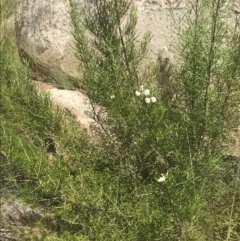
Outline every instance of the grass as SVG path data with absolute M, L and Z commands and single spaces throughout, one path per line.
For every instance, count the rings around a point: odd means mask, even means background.
M 128 42 L 119 41 L 118 34 L 109 36 L 108 29 L 118 25 L 110 20 L 118 18 L 123 12 L 108 11 L 113 14 L 109 20 L 105 14 L 104 26 L 95 25 L 97 21 L 89 22 L 91 29 L 100 28 L 103 42 L 99 42 L 102 53 L 96 56 L 93 48 L 84 57 L 85 48 L 79 49 L 78 54 L 83 64 L 87 63 L 82 81 L 92 100 L 92 104 L 99 103 L 108 111 L 108 117 L 96 120 L 106 130 L 99 134 L 101 138 L 93 141 L 78 125 L 74 119 L 52 104 L 48 94 L 38 91 L 31 81 L 31 71 L 27 63 L 22 63 L 18 57 L 15 37 L 13 33 L 6 30 L 2 21 L 13 15 L 8 10 L 13 2 L 1 0 L 1 37 L 0 41 L 1 67 L 1 117 L 1 176 L 6 185 L 2 203 L 13 199 L 40 210 L 43 214 L 40 218 L 25 220 L 22 228 L 16 227 L 12 230 L 23 240 L 74 240 L 78 241 L 91 240 L 155 240 L 172 241 L 176 240 L 231 241 L 239 240 L 240 224 L 240 195 L 239 170 L 237 157 L 223 156 L 221 150 L 228 134 L 239 122 L 236 110 L 239 106 L 239 95 L 237 91 L 239 87 L 239 63 L 235 53 L 239 47 L 239 35 L 227 35 L 231 49 L 223 48 L 220 36 L 222 32 L 210 31 L 211 36 L 218 40 L 213 44 L 202 24 L 206 27 L 207 19 L 198 17 L 199 22 L 185 32 L 179 58 L 179 64 L 168 85 L 163 88 L 157 72 L 158 65 L 144 73 L 137 73 L 137 67 L 145 52 L 150 35 L 145 36 L 140 50 L 136 48 L 134 40 L 135 12 L 131 12 L 127 35 L 120 37 Z M 157 98 L 157 103 L 147 104 L 144 96 L 135 96 L 136 89 L 140 92 L 142 83 Z M 103 0 L 99 10 L 124 9 L 129 7 L 124 0 L 112 1 L 112 4 L 119 4 L 119 8 Z M 76 31 L 88 25 L 82 26 L 74 12 L 72 13 Z M 212 13 L 220 8 L 222 1 L 214 1 Z M 220 23 L 214 14 L 207 18 L 210 23 Z M 167 178 L 165 182 L 156 181 L 163 175 Z M 202 6 L 194 6 L 197 10 L 206 12 Z M 158 81 L 159 87 L 155 84 L 151 86 L 151 81 Z M 194 47 L 197 38 L 199 42 L 199 48 Z M 125 60 L 121 58 L 125 46 Z M 6 222 L 6 228 L 13 228 Z M 94 77 L 95 82 L 89 81 Z M 111 53 L 115 54 L 113 59 Z

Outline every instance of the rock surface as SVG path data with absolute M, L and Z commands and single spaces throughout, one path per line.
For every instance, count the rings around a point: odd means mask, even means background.
M 39 1 L 31 0 L 19 0 L 17 5 L 16 18 L 16 35 L 20 54 L 25 57 L 33 63 L 35 71 L 36 71 L 44 75 L 65 75 L 70 78 L 78 78 L 78 61 L 74 55 L 73 42 L 73 38 L 71 34 L 69 11 L 69 7 L 68 0 L 60 0 L 56 1 L 52 0 L 43 0 Z
M 80 77 L 79 68 L 79 62 L 75 56 L 74 41 L 72 34 L 71 21 L 69 14 L 70 9 L 69 0 L 43 0 L 39 1 L 33 0 L 18 0 L 16 15 L 16 35 L 20 54 L 32 62 L 35 71 L 44 76 L 65 77 L 76 81 Z M 173 52 L 172 45 L 177 36 L 173 24 L 169 9 L 174 11 L 176 19 L 179 20 L 185 13 L 188 0 L 132 0 L 138 11 L 138 21 L 136 29 L 140 37 L 147 31 L 152 32 L 152 39 L 149 46 L 149 57 L 155 60 L 162 51 L 167 49 L 171 53 Z M 236 14 L 240 8 L 239 0 L 237 0 L 232 9 Z M 73 0 L 78 4 L 91 3 L 91 0 Z M 171 54 L 167 58 L 172 60 Z
M 33 0 L 19 0 L 16 18 L 16 22 L 17 38 L 20 52 L 34 63 L 36 70 L 45 75 L 62 74 L 74 79 L 78 78 L 78 60 L 74 57 L 73 38 L 71 35 L 70 20 L 68 16 L 68 0 L 43 0 L 39 1 Z M 139 12 L 139 18 L 137 28 L 140 36 L 147 30 L 152 32 L 153 36 L 150 46 L 149 54 L 151 58 L 156 58 L 160 52 L 162 60 L 171 60 L 172 43 L 175 39 L 176 35 L 173 30 L 169 14 L 167 2 L 171 2 L 176 14 L 181 17 L 185 10 L 186 0 L 134 0 Z M 1 200 L 0 221 L 0 241 L 19 240 L 11 230 L 12 226 L 19 226 L 21 230 L 24 228 L 31 240 L 44 240 L 44 234 L 35 229 L 26 228 L 26 219 L 42 219 L 43 212 L 37 209 L 33 209 L 26 205 L 21 203 L 18 199 L 14 199 L 7 197 Z M 91 110 L 88 98 L 83 94 L 77 91 L 60 90 L 51 85 L 40 83 L 36 83 L 39 88 L 50 93 L 53 102 L 74 115 L 81 125 L 89 131 L 91 125 L 94 121 L 89 114 L 90 109 Z M 240 13 L 240 5 L 235 4 L 233 10 L 236 14 Z M 239 154 L 240 142 L 237 138 L 236 145 Z M 0 160 L 3 161 L 4 157 L 0 155 Z M 1 196 L 7 194 L 0 192 Z
M 52 75 L 52 73 L 62 74 L 66 75 L 70 78 L 78 78 L 78 61 L 74 55 L 74 41 L 71 32 L 71 22 L 68 13 L 70 8 L 67 0 L 60 0 L 56 1 L 50 0 L 42 0 L 36 3 L 34 0 L 19 0 L 16 15 L 16 26 L 17 38 L 20 52 L 21 52 L 35 63 L 36 68 L 45 75 Z M 173 9 L 176 19 L 181 19 L 185 12 L 188 0 L 133 0 L 138 10 L 138 16 L 137 31 L 140 37 L 147 31 L 152 32 L 152 37 L 149 48 L 149 57 L 152 59 L 160 59 L 162 63 L 166 64 L 167 71 L 171 70 L 173 61 L 173 44 L 177 36 L 174 30 L 172 19 L 170 15 L 169 8 Z M 51 85 L 38 83 L 38 87 L 49 92 L 54 103 L 62 107 L 76 117 L 79 123 L 89 132 L 91 124 L 95 121 L 88 115 L 91 110 L 89 100 L 84 94 L 78 91 L 60 90 Z M 235 13 L 240 7 L 240 1 L 236 0 L 232 9 Z M 89 0 L 74 0 L 79 3 L 92 2 Z
M 7 157 L 3 151 L 0 151 L 0 167 L 1 165 L 0 174 L 1 178 L 0 195 L 0 241 L 14 241 L 25 240 L 27 239 L 23 239 L 23 235 L 29 238 L 28 240 L 34 240 L 39 241 L 43 240 L 44 235 L 41 231 L 37 232 L 37 228 L 31 226 L 36 222 L 44 217 L 44 211 L 37 208 L 33 208 L 26 204 L 22 202 L 21 198 L 19 197 L 19 193 L 17 188 L 9 179 L 8 174 L 8 170 L 10 161 Z
M 18 0 L 16 15 L 16 35 L 20 54 L 32 62 L 35 71 L 45 76 L 65 76 L 71 79 L 78 79 L 79 75 L 78 66 L 79 62 L 75 56 L 74 45 L 74 40 L 72 35 L 71 22 L 69 14 L 70 9 L 68 0 L 43 0 L 39 1 L 31 0 Z M 167 9 L 169 6 L 166 0 L 133 0 L 138 9 L 139 14 L 139 18 L 137 26 L 137 31 L 141 36 L 147 30 L 152 32 L 153 36 L 150 48 L 150 55 L 156 56 L 161 48 L 167 47 L 175 35 L 171 30 L 171 23 Z M 184 8 L 186 0 L 171 0 L 171 6 L 177 11 Z M 74 0 L 78 3 L 89 2 L 86 0 Z
M 49 93 L 53 103 L 61 107 L 61 108 L 69 113 L 74 116 L 82 128 L 86 129 L 86 130 L 90 135 L 91 131 L 90 128 L 92 124 L 96 124 L 95 123 L 94 119 L 90 116 L 92 116 L 92 110 L 89 98 L 85 95 L 77 90 L 63 90 L 55 88 L 53 85 L 35 81 L 36 86 L 41 90 Z

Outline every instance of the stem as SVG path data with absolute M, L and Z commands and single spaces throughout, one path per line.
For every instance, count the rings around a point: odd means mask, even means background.
M 240 171 L 240 156 L 239 154 L 238 161 L 238 167 L 237 171 L 235 184 L 233 196 L 232 201 L 230 216 L 229 220 L 229 224 L 228 228 L 227 239 L 225 240 L 229 241 L 230 240 L 231 232 L 231 227 L 232 219 L 235 203 L 236 196 L 237 190 L 237 186 L 239 181 Z
M 196 0 L 196 3 L 194 11 L 195 11 L 195 19 L 194 36 L 194 49 L 197 49 L 198 41 L 198 20 L 199 14 L 198 10 L 199 6 L 199 0 Z M 193 67 L 193 71 L 192 71 L 194 76 L 193 78 L 194 82 L 196 79 L 197 67 L 198 67 L 196 63 L 196 59 L 197 57 L 198 56 L 194 55 L 194 63 L 195 63 Z M 195 106 L 195 95 L 191 90 L 191 104 L 192 112 Z
M 120 36 L 120 40 L 122 45 L 123 51 L 124 61 L 126 65 L 128 73 L 129 73 L 130 76 L 131 72 L 131 69 L 129 63 L 129 61 L 127 53 L 126 46 L 124 40 L 122 31 L 120 23 L 121 19 L 121 18 L 118 14 L 118 21 L 119 19 L 118 25 L 118 29 Z M 139 82 L 138 79 L 138 75 L 136 74 L 136 70 L 134 67 L 134 75 L 137 81 L 137 83 Z M 117 10 L 118 4 L 117 6 L 117 1 L 120 1 L 118 0 L 114 0 L 115 6 Z M 130 4 L 131 3 L 128 3 L 127 10 L 129 10 Z M 134 85 L 133 88 L 134 90 Z
M 215 8 L 215 11 L 213 12 L 212 21 L 213 19 L 211 37 L 211 43 L 209 51 L 208 61 L 207 72 L 207 81 L 205 90 L 204 105 L 204 121 L 202 129 L 202 135 L 200 136 L 203 136 L 205 131 L 205 127 L 207 126 L 209 110 L 209 100 L 208 102 L 209 94 L 209 88 L 211 81 L 211 77 L 213 62 L 215 52 L 214 49 L 216 41 L 216 31 L 218 19 L 219 10 L 220 8 L 220 4 L 221 0 L 217 0 L 217 2 L 216 9 L 215 6 L 215 1 L 213 1 L 213 9 Z
M 183 232 L 181 231 L 183 230 L 181 222 L 179 218 L 178 217 L 176 208 L 173 201 L 172 201 L 170 192 L 169 191 L 167 187 L 166 186 L 165 184 L 164 187 L 166 191 L 166 193 L 168 197 L 171 208 L 176 220 L 175 225 L 176 230 L 178 230 L 178 236 L 181 240 Z

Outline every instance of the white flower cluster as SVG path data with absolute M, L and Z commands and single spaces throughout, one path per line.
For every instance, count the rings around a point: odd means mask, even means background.
M 165 182 L 166 178 L 165 175 L 162 175 L 158 180 L 157 178 L 157 182 Z
M 150 96 L 150 90 L 148 89 L 144 89 L 144 87 L 142 84 L 140 87 L 140 91 L 136 91 L 135 94 L 137 96 L 139 96 L 144 95 L 145 97 L 145 102 L 148 104 L 152 102 L 153 103 L 155 103 L 157 101 L 155 97 L 154 96 L 150 97 L 147 96 Z
M 168 176 L 168 170 L 166 174 L 161 174 L 161 177 L 155 180 L 160 183 L 162 182 L 165 182 Z
M 111 99 L 115 99 L 115 95 L 111 95 L 110 97 Z

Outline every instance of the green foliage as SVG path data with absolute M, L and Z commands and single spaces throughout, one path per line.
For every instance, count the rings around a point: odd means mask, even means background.
M 31 73 L 27 63 L 22 64 L 16 56 L 16 40 L 6 31 L 1 40 L 1 117 L 1 174 L 5 181 L 16 187 L 19 196 L 27 203 L 44 209 L 44 216 L 36 223 L 26 223 L 30 226 L 38 226 L 46 236 L 44 240 L 156 240 L 171 241 L 178 240 L 229 241 L 239 240 L 240 206 L 239 168 L 237 158 L 224 157 L 223 144 L 227 143 L 230 133 L 239 122 L 239 67 L 240 34 L 238 17 L 231 23 L 225 22 L 225 0 L 202 1 L 192 5 L 188 15 L 187 24 L 181 33 L 176 65 L 167 83 L 159 77 L 159 63 L 150 63 L 144 69 L 141 64 L 147 52 L 150 34 L 146 34 L 141 42 L 135 32 L 137 17 L 136 11 L 127 0 L 94 0 L 91 8 L 77 6 L 71 1 L 71 15 L 73 23 L 78 57 L 84 70 L 81 83 L 91 100 L 95 118 L 100 127 L 96 127 L 96 136 L 90 139 L 74 120 L 51 102 L 48 94 L 39 92 L 30 80 Z
M 97 103 L 104 108 L 95 108 L 95 119 L 101 126 L 102 149 L 106 156 L 103 164 L 98 164 L 104 169 L 118 166 L 120 172 L 129 183 L 129 192 L 137 187 L 156 185 L 156 177 L 163 173 L 168 173 L 167 184 L 165 192 L 167 202 L 159 206 L 158 210 L 174 221 L 170 224 L 165 220 L 166 225 L 161 225 L 161 230 L 168 230 L 161 240 L 195 240 L 200 234 L 198 229 L 201 225 L 203 229 L 209 224 L 215 227 L 205 233 L 201 233 L 201 239 L 216 240 L 219 231 L 214 211 L 206 224 L 204 220 L 211 204 L 211 208 L 220 204 L 214 199 L 222 200 L 225 187 L 222 177 L 225 172 L 222 148 L 231 130 L 236 127 L 240 117 L 239 112 L 239 18 L 227 24 L 227 6 L 225 1 L 205 1 L 193 3 L 186 18 L 187 23 L 185 28 L 182 32 L 178 48 L 178 62 L 168 82 L 164 84 L 157 73 L 158 65 L 156 64 L 150 69 L 141 69 L 140 65 L 146 53 L 150 35 L 146 34 L 142 42 L 138 38 L 135 32 L 135 28 L 137 20 L 135 10 L 128 1 L 108 1 L 93 1 L 91 9 L 88 5 L 80 11 L 71 1 L 72 10 L 71 15 L 73 23 L 78 57 L 84 70 L 82 81 L 84 87 L 91 99 L 94 108 Z M 151 238 L 157 238 L 157 230 L 147 230 L 152 234 Z M 168 227 L 174 227 L 175 232 Z M 196 216 L 196 221 L 191 220 Z
M 158 142 L 160 145 L 161 133 L 157 136 L 153 130 L 160 129 L 161 123 L 158 116 L 163 116 L 165 111 L 164 106 L 160 103 L 146 103 L 143 87 L 151 88 L 150 84 L 157 74 L 157 70 L 158 64 L 154 64 L 143 72 L 139 72 L 141 61 L 146 55 L 148 43 L 150 40 L 150 33 L 145 34 L 143 40 L 139 41 L 135 32 L 135 28 L 137 21 L 136 10 L 130 7 L 130 3 L 126 1 L 94 1 L 93 8 L 86 7 L 80 12 L 84 17 L 79 20 L 77 9 L 72 2 L 72 10 L 71 15 L 75 30 L 74 35 L 78 52 L 77 56 L 80 60 L 84 68 L 82 82 L 93 104 L 98 104 L 102 106 L 101 110 L 97 110 L 95 114 L 105 133 L 103 134 L 104 141 L 110 144 L 119 142 L 120 148 L 115 143 L 113 149 L 119 157 L 119 161 L 129 162 L 134 162 L 133 167 L 138 169 L 137 173 L 131 173 L 134 174 L 144 173 L 144 179 L 148 178 L 150 169 L 156 163 L 152 154 L 146 152 L 154 152 L 147 146 L 149 142 Z M 145 96 L 151 102 L 150 97 L 155 97 L 153 92 Z M 142 89 L 141 96 L 136 96 L 136 91 L 140 91 Z M 122 21 L 123 18 L 127 19 L 123 25 Z

